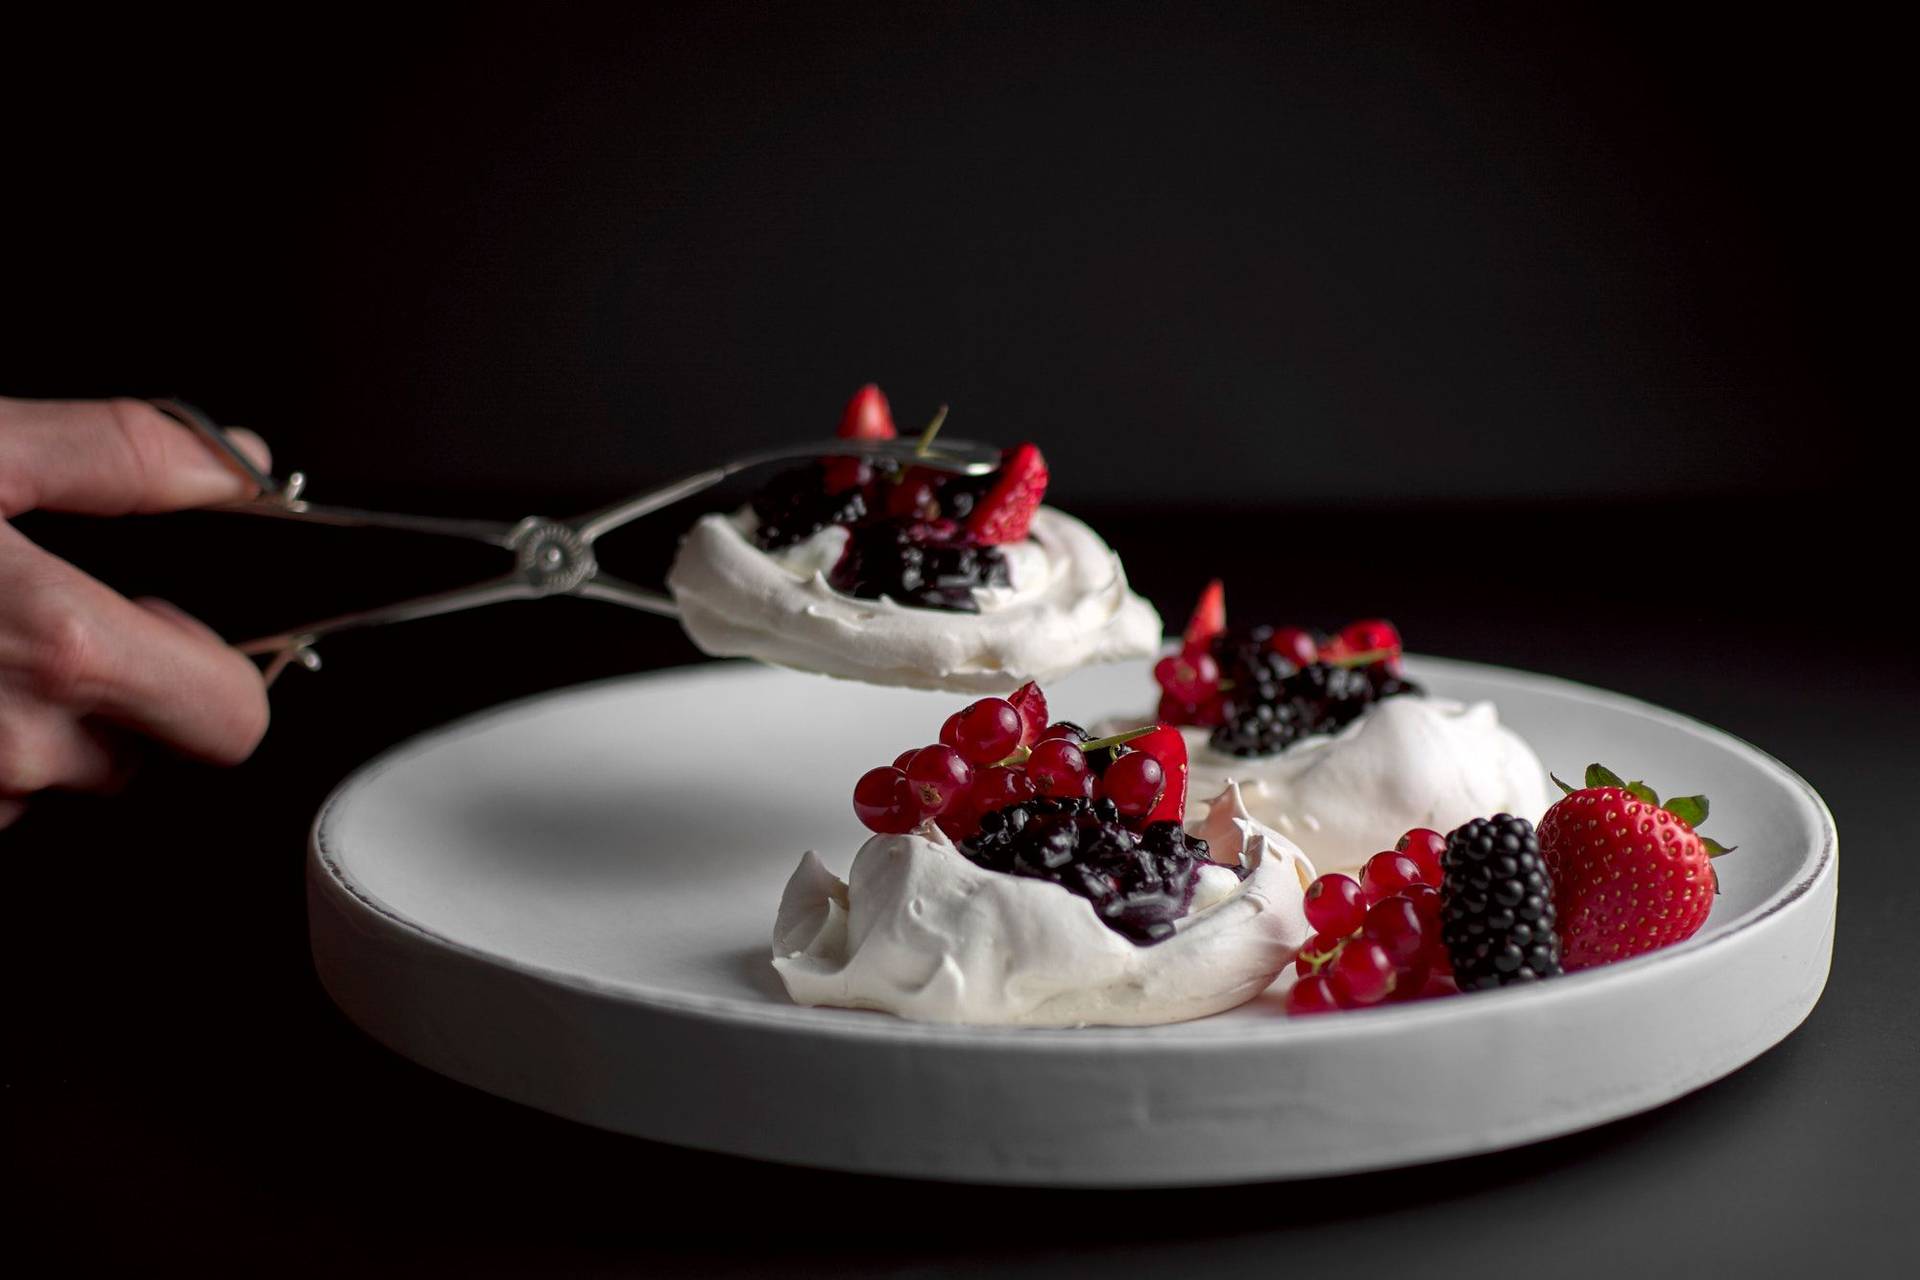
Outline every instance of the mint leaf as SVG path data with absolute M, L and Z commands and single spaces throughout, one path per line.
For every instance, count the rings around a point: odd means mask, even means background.
M 1619 776 L 1599 763 L 1593 763 L 1588 766 L 1585 772 L 1584 780 L 1586 788 L 1613 787 L 1624 787 L 1625 783 Z
M 1664 804 L 1665 810 L 1691 827 L 1697 828 L 1706 820 L 1709 810 L 1708 802 L 1706 796 L 1683 796 L 1669 798 Z

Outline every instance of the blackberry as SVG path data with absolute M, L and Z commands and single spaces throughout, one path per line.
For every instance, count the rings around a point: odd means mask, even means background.
M 779 473 L 749 501 L 757 522 L 752 541 L 765 552 L 786 549 L 826 527 L 837 525 L 850 529 L 848 548 L 829 575 L 829 585 L 846 594 L 873 600 L 885 595 L 904 605 L 970 613 L 979 612 L 972 591 L 979 586 L 1008 586 L 1010 579 L 1004 554 L 997 547 L 976 542 L 965 530 L 965 522 L 998 478 L 998 471 L 979 477 L 941 476 L 928 480 L 926 470 L 884 462 L 861 465 L 857 484 L 828 493 L 829 465 L 817 461 Z M 932 504 L 920 503 L 912 516 L 888 510 L 901 485 L 925 486 Z
M 1459 987 L 1468 990 L 1522 983 L 1562 974 L 1561 954 L 1550 882 L 1531 822 L 1502 813 L 1490 819 L 1475 819 L 1449 833 L 1443 858 L 1442 931 Z
M 1102 923 L 1139 945 L 1151 945 L 1174 935 L 1174 922 L 1189 909 L 1200 867 L 1210 861 L 1206 841 L 1187 835 L 1178 822 L 1157 822 L 1138 832 L 1123 824 L 1110 800 L 1038 798 L 982 815 L 979 833 L 960 842 L 959 850 L 974 863 L 990 870 L 1049 881 L 1089 901 Z
M 976 544 L 958 532 L 942 534 L 923 521 L 886 520 L 853 526 L 845 552 L 828 576 L 829 585 L 841 593 L 872 600 L 885 596 L 905 605 L 968 613 L 980 611 L 972 593 L 975 587 L 1010 585 L 1010 577 L 1005 558 L 997 547 Z
M 791 546 L 829 525 L 855 523 L 865 518 L 869 510 L 865 488 L 856 486 L 832 494 L 826 491 L 826 464 L 816 462 L 782 471 L 752 497 L 749 504 L 757 520 L 753 541 L 759 549 L 771 551 Z
M 1210 745 L 1223 753 L 1245 757 L 1275 754 L 1308 735 L 1335 733 L 1360 716 L 1373 703 L 1385 697 L 1418 692 L 1418 687 L 1388 671 L 1385 662 L 1352 668 L 1319 663 L 1298 668 L 1272 651 L 1249 652 L 1237 643 L 1229 648 L 1235 662 L 1222 709 L 1223 718 L 1210 735 Z
M 963 524 L 969 519 L 981 500 L 1000 478 L 998 470 L 976 476 L 946 475 L 934 483 L 934 495 L 941 517 Z

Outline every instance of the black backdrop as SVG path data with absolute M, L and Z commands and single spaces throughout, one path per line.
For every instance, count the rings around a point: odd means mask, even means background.
M 825 431 L 855 384 L 877 378 L 909 420 L 951 400 L 955 432 L 1044 442 L 1061 502 L 1093 517 L 1164 612 L 1176 615 L 1206 573 L 1226 574 L 1240 615 L 1323 624 L 1388 612 L 1421 650 L 1541 669 L 1638 694 L 1723 726 L 1788 760 L 1830 799 L 1847 834 L 1847 890 L 1831 988 L 1806 1027 L 1735 1077 L 1646 1116 L 1512 1154 L 1329 1183 L 1125 1197 L 938 1189 L 750 1165 L 586 1131 L 450 1085 L 370 1044 L 332 1011 L 307 965 L 299 853 L 310 813 L 343 773 L 404 735 L 515 695 L 698 656 L 671 625 L 588 604 L 545 602 L 337 640 L 321 675 L 286 677 L 259 757 L 229 774 L 159 760 L 115 802 L 50 798 L 0 840 L 9 886 L 4 968 L 13 1045 L 0 1067 L 23 1234 L 74 1259 L 203 1260 L 203 1271 L 926 1274 L 1250 1274 L 1363 1266 L 1447 1275 L 1538 1258 L 1561 1274 L 1802 1272 L 1847 1258 L 1869 1276 L 1912 1254 L 1898 1206 L 1915 1179 L 1909 843 L 1915 677 L 1906 642 L 1874 602 L 1911 576 L 1874 500 L 1904 479 L 1869 387 L 1905 359 L 1866 304 L 1894 281 L 1887 78 L 1869 55 L 1888 35 L 1804 16 L 1789 30 L 1742 9 L 1338 6 L 494 7 L 426 17 L 407 7 L 9 16 L 0 36 L 0 394 L 178 393 L 267 434 L 324 499 L 502 516 L 577 509 L 736 448 Z M 168 593 L 236 635 L 498 570 L 495 560 L 426 541 L 203 518 L 28 522 L 30 532 L 126 590 Z M 607 553 L 619 573 L 657 576 L 675 524 L 658 519 Z
M 825 429 L 854 385 L 877 379 L 915 422 L 950 400 L 956 433 L 1044 440 L 1065 502 L 1334 503 L 1352 500 L 1804 494 L 1847 474 L 1861 436 L 1851 298 L 1864 225 L 1887 214 L 1848 191 L 1886 161 L 1857 136 L 1873 81 L 1836 62 L 1838 33 L 1769 27 L 1742 10 L 1361 5 L 1169 6 L 480 6 L 428 18 L 405 6 L 312 9 L 290 24 L 180 12 L 18 33 L 8 42 L 9 246 L 0 383 L 15 393 L 177 392 L 262 431 L 336 496 L 389 491 L 570 497 L 645 482 L 741 447 Z

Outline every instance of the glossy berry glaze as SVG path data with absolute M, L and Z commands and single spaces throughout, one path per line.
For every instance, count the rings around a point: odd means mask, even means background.
M 1266 628 L 1256 628 L 1244 636 L 1228 634 L 1215 643 L 1227 659 L 1220 664 L 1230 686 L 1221 693 L 1218 716 L 1209 741 L 1216 750 L 1239 757 L 1272 755 L 1311 735 L 1336 733 L 1361 715 L 1372 704 L 1389 696 L 1419 692 L 1418 688 L 1390 670 L 1384 661 L 1349 668 L 1318 661 L 1299 667 L 1266 646 Z
M 1010 585 L 1006 558 L 997 546 L 984 543 L 969 530 L 968 522 L 1001 473 L 970 477 L 931 472 L 921 468 L 833 459 L 790 469 L 776 476 L 749 501 L 757 521 L 752 540 L 762 551 L 781 551 L 834 524 L 849 529 L 848 547 L 828 575 L 828 584 L 841 593 L 865 599 L 891 598 L 901 605 L 976 614 L 975 588 Z
M 1336 733 L 1382 698 L 1421 691 L 1401 676 L 1401 639 L 1392 624 L 1379 618 L 1353 622 L 1337 634 L 1313 633 L 1297 627 L 1228 627 L 1222 585 L 1217 580 L 1207 585 L 1187 627 L 1180 651 L 1161 659 L 1153 673 L 1163 692 L 1157 716 L 1164 722 L 1210 728 L 1212 748 L 1241 758 L 1272 755 L 1311 735 Z
M 1175 922 L 1190 908 L 1200 868 L 1210 862 L 1206 841 L 1187 835 L 1177 821 L 1157 822 L 1137 830 L 1126 824 L 1112 800 L 1036 798 L 980 816 L 978 832 L 957 845 L 972 862 L 990 870 L 1049 881 L 1089 901 L 1101 923 L 1142 946 L 1164 940 L 1175 933 Z
M 1050 722 L 1045 695 L 1031 682 L 1004 698 L 981 698 L 946 717 L 937 743 L 897 753 L 892 764 L 867 770 L 853 790 L 854 812 L 871 831 L 900 835 L 932 822 L 966 858 L 989 871 L 1049 881 L 1089 901 L 1101 923 L 1142 946 L 1172 937 L 1176 920 L 1190 910 L 1199 870 L 1210 862 L 1207 842 L 1184 833 L 1188 772 L 1187 746 L 1178 729 L 1163 723 L 1096 740 L 1070 721 Z M 1232 868 L 1243 880 L 1249 872 L 1237 865 Z

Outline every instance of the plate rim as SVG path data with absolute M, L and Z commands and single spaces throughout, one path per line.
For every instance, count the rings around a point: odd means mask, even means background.
M 468 959 L 587 995 L 639 1005 L 660 1013 L 748 1024 L 761 1031 L 859 1041 L 992 1042 L 997 1049 L 1113 1048 L 1117 1042 L 1140 1051 L 1204 1052 L 1209 1045 L 1242 1048 L 1275 1040 L 1293 1044 L 1312 1038 L 1359 1038 L 1439 1020 L 1458 1021 L 1464 1011 L 1454 1001 L 1430 1001 L 1357 1010 L 1342 1018 L 1215 1023 L 1218 1033 L 1193 1033 L 1213 1020 L 1139 1027 L 1036 1028 L 924 1023 L 859 1010 L 866 1016 L 847 1018 L 848 1011 L 797 1006 L 773 1008 L 731 997 L 694 996 L 627 980 L 598 978 L 502 955 L 447 936 L 391 906 L 355 883 L 328 845 L 328 825 L 353 795 L 413 755 L 534 706 L 588 697 L 613 686 L 709 679 L 730 669 L 769 675 L 776 669 L 742 659 L 722 659 L 615 675 L 515 698 L 459 717 L 396 742 L 357 767 L 331 789 L 312 819 L 308 842 L 309 879 L 334 896 L 423 942 Z M 1467 676 L 1513 678 L 1586 702 L 1600 702 L 1730 745 L 1781 777 L 1810 805 L 1819 823 L 1818 844 L 1802 876 L 1763 901 L 1751 916 L 1713 934 L 1543 983 L 1469 993 L 1477 1002 L 1502 1001 L 1496 1008 L 1515 1009 L 1521 1000 L 1567 999 L 1670 972 L 1764 927 L 1813 891 L 1838 865 L 1838 830 L 1832 812 L 1817 790 L 1788 765 L 1738 735 L 1645 699 L 1543 672 L 1454 658 L 1408 654 L 1413 667 L 1450 669 Z

